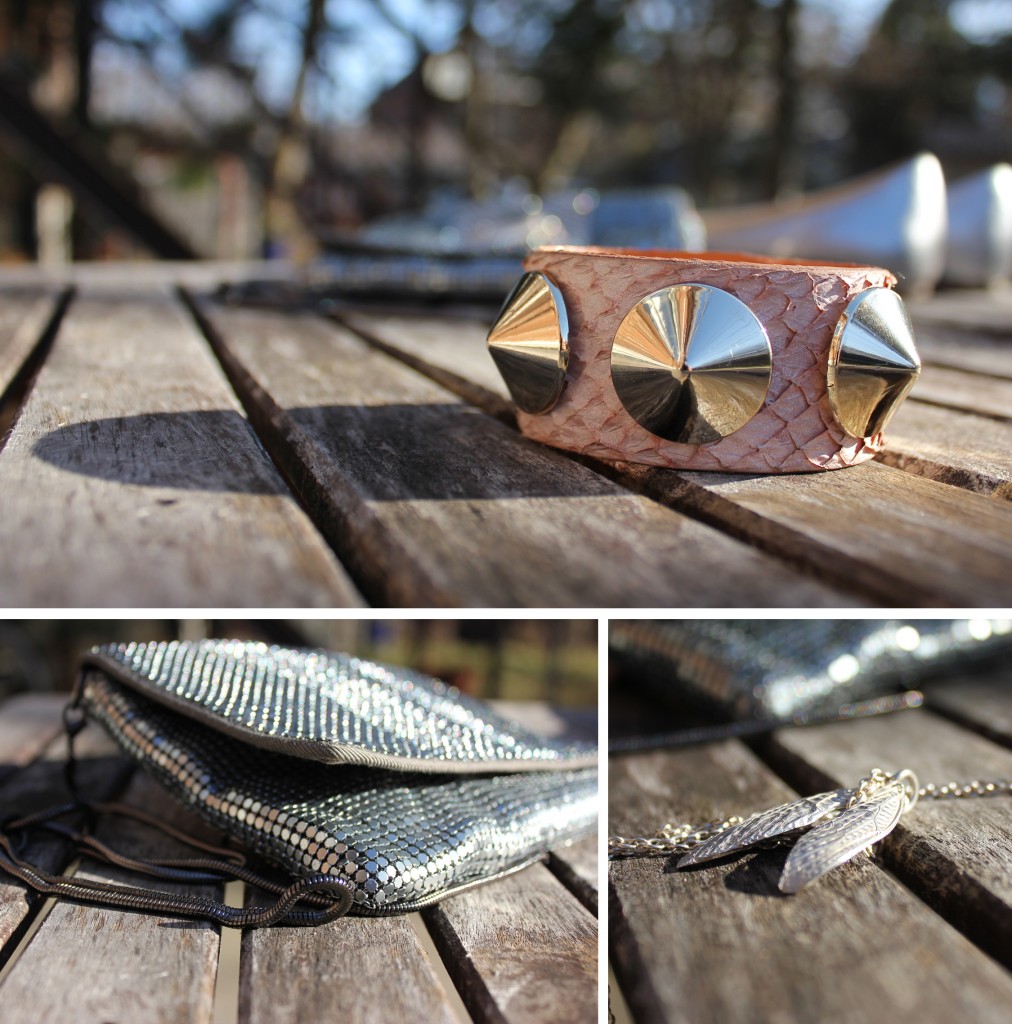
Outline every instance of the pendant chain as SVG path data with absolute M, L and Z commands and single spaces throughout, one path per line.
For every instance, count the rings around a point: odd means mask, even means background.
M 625 837 L 616 835 L 608 837 L 608 855 L 610 859 L 634 856 L 660 856 L 686 853 L 712 837 L 745 820 L 738 815 L 697 825 L 668 823 L 652 837 Z M 943 800 L 1012 795 L 1012 780 L 974 780 L 961 783 L 927 784 L 918 788 L 917 795 L 921 800 Z M 870 780 L 881 785 L 880 770 L 876 769 L 854 789 L 854 799 L 861 799 Z

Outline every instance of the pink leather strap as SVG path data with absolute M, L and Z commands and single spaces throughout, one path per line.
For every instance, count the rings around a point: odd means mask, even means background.
M 612 461 L 627 461 L 667 467 L 730 472 L 804 472 L 841 468 L 869 460 L 882 446 L 881 434 L 863 439 L 848 435 L 834 417 L 827 391 L 827 361 L 834 328 L 851 299 L 868 288 L 895 286 L 896 278 L 882 268 L 781 261 L 743 254 L 648 252 L 552 246 L 534 251 L 525 259 L 525 270 L 545 273 L 564 298 L 569 327 L 569 360 L 563 392 L 551 410 L 540 414 L 518 413 L 518 422 L 525 435 L 544 443 Z M 764 405 L 744 426 L 727 436 L 703 445 L 671 442 L 649 432 L 627 413 L 613 386 L 610 360 L 613 341 L 623 319 L 640 300 L 666 286 L 691 282 L 721 288 L 747 305 L 767 331 L 772 352 L 772 374 Z

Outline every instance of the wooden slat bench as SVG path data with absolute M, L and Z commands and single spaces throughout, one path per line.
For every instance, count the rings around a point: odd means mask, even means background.
M 13 424 L 0 455 L 0 601 L 9 606 L 447 606 L 544 607 L 707 606 L 1004 606 L 1012 592 L 1012 300 L 976 293 L 940 296 L 913 308 L 926 363 L 923 377 L 893 423 L 889 448 L 873 463 L 838 473 L 776 477 L 677 472 L 597 463 L 531 443 L 518 434 L 507 393 L 483 347 L 492 313 L 447 307 L 438 312 L 341 310 L 333 314 L 222 306 L 211 297 L 216 281 L 242 276 L 242 267 L 156 265 L 80 269 L 62 281 L 25 270 L 0 274 L 0 421 Z
M 40 900 L 0 872 L 0 1020 L 92 1024 L 114 1020 L 157 1022 L 291 1022 L 330 1019 L 385 1024 L 391 1020 L 488 1024 L 589 1024 L 597 1019 L 596 838 L 554 852 L 544 863 L 450 899 L 421 913 L 385 918 L 344 918 L 318 929 L 277 928 L 239 933 L 192 921 Z M 0 706 L 0 818 L 66 800 L 62 779 L 65 744 L 61 734 L 61 697 L 20 695 Z M 98 726 L 89 726 L 77 740 L 81 789 L 100 800 L 118 795 L 192 834 L 221 841 L 142 773 L 133 772 Z M 174 842 L 118 819 L 99 822 L 98 836 L 138 856 L 181 856 Z M 29 848 L 26 856 L 46 869 L 145 886 L 146 880 L 87 860 L 68 865 L 62 844 L 52 841 Z M 564 729 L 562 719 L 536 708 L 538 725 Z M 221 888 L 176 888 L 222 897 Z M 226 898 L 241 898 L 230 884 Z
M 678 872 L 671 858 L 629 858 L 609 862 L 609 942 L 615 980 L 611 991 L 619 1022 L 687 1021 L 732 1023 L 761 1020 L 834 1023 L 879 1020 L 900 1024 L 943 1020 L 1006 1021 L 1012 1000 L 1012 796 L 920 803 L 879 846 L 874 860 L 861 856 L 794 896 L 781 896 L 776 885 L 788 851 L 783 848 L 750 853 Z M 797 796 L 855 783 L 873 767 L 914 769 L 923 783 L 1012 777 L 1012 691 L 1005 671 L 964 685 L 954 677 L 926 687 L 929 707 L 882 718 L 782 731 L 747 745 L 740 741 L 610 758 L 609 834 L 648 835 L 668 821 L 700 822 L 766 809 Z M 661 728 L 655 707 L 644 730 Z

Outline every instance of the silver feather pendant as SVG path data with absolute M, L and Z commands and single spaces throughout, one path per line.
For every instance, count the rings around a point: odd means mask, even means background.
M 916 803 L 919 791 L 916 775 L 907 770 L 891 775 L 876 769 L 854 789 L 839 789 L 796 800 L 754 815 L 709 837 L 684 855 L 676 865 L 681 868 L 714 860 L 808 828 L 787 857 L 778 887 L 783 893 L 794 894 L 835 867 L 841 865 L 891 832 L 903 814 Z
M 908 804 L 908 799 L 902 783 L 894 782 L 882 788 L 866 799 L 843 811 L 835 818 L 812 829 L 799 840 L 786 861 L 779 883 L 780 892 L 793 894 L 837 866 L 846 862 L 890 833 L 895 827 Z
M 753 815 L 741 823 L 730 827 L 699 844 L 680 859 L 677 866 L 681 868 L 709 861 L 750 848 L 772 839 L 811 825 L 831 814 L 845 808 L 853 792 L 847 789 L 839 789 L 793 801 Z

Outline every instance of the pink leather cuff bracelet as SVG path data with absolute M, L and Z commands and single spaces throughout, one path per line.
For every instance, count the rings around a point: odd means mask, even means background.
M 782 261 L 752 255 L 611 250 L 553 246 L 529 253 L 522 276 L 489 334 L 488 346 L 517 406 L 519 426 L 527 436 L 547 444 L 604 459 L 678 468 L 738 472 L 799 472 L 841 468 L 867 460 L 883 447 L 882 429 L 915 382 L 920 369 L 909 321 L 890 272 L 879 268 Z

